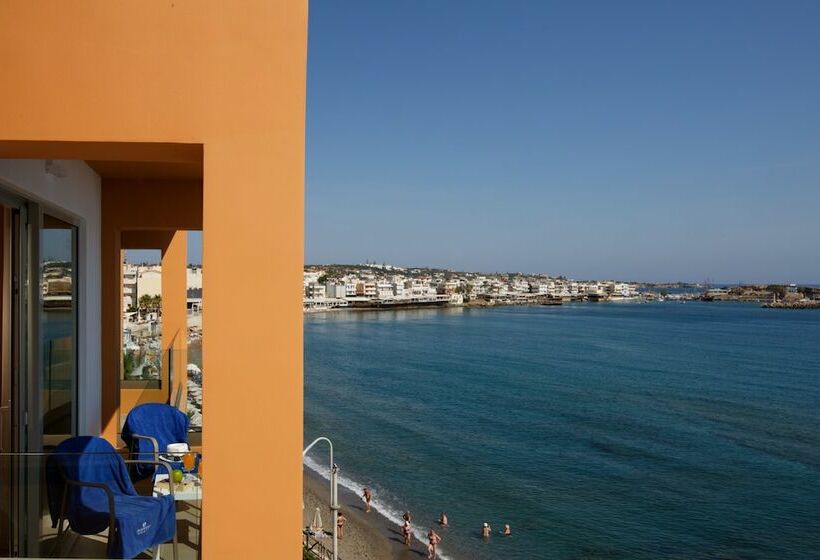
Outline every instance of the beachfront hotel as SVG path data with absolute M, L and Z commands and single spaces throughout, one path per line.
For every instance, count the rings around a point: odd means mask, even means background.
M 307 4 L 304 0 L 250 1 L 237 5 L 209 0 L 125 3 L 8 1 L 0 5 L 2 89 L 0 93 L 0 502 L 0 556 L 132 557 L 141 546 L 166 558 L 295 558 L 300 553 L 302 470 L 302 312 L 299 294 L 302 277 L 304 138 Z M 137 481 L 138 464 L 123 462 L 146 453 L 129 454 L 124 437 L 136 446 L 153 436 L 139 428 L 135 410 L 169 410 L 172 419 L 186 399 L 188 353 L 186 232 L 203 231 L 203 274 L 202 431 L 182 433 L 196 462 L 185 466 L 184 482 L 170 486 L 162 465 L 147 464 L 157 473 Z M 162 321 L 156 374 L 128 380 L 123 375 L 125 296 L 123 250 L 150 249 L 161 251 Z M 94 490 L 84 476 L 93 471 L 96 475 L 127 472 L 135 478 Z M 258 298 L 259 286 L 291 297 Z M 110 495 L 118 511 L 105 510 Z M 134 502 L 148 512 L 135 514 Z

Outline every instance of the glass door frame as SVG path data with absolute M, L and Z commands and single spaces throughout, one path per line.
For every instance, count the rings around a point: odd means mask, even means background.
M 26 272 L 28 277 L 27 301 L 28 399 L 27 451 L 39 453 L 67 438 L 78 435 L 79 377 L 79 318 L 80 308 L 77 300 L 79 279 L 78 252 L 80 237 L 81 221 L 67 213 L 46 203 L 27 201 L 28 223 L 28 259 Z M 46 411 L 45 396 L 44 345 L 43 248 L 44 214 L 64 222 L 72 227 L 71 246 L 72 269 L 71 274 L 72 332 L 71 409 L 70 434 L 45 434 L 44 415 Z M 44 455 L 40 455 L 39 465 L 28 469 L 28 476 L 39 476 L 40 480 L 31 480 L 27 486 L 26 499 L 27 505 L 26 554 L 42 554 L 41 543 L 43 516 L 42 508 L 43 500 L 42 469 L 45 465 Z
M 14 194 L 14 188 L 0 181 L 0 204 L 11 208 L 11 306 L 12 314 L 10 340 L 12 389 L 12 448 L 15 455 L 12 459 L 12 493 L 10 500 L 12 525 L 9 537 L 11 552 L 18 555 L 38 554 L 40 545 L 42 504 L 41 469 L 45 463 L 41 455 L 44 447 L 43 396 L 44 386 L 42 328 L 42 288 L 41 249 L 43 214 L 48 214 L 72 226 L 71 254 L 72 262 L 72 304 L 73 342 L 71 432 L 68 436 L 77 435 L 78 427 L 79 389 L 80 307 L 78 303 L 79 284 L 82 280 L 79 263 L 79 248 L 83 227 L 82 220 L 46 203 L 42 203 Z
M 36 341 L 37 364 L 33 371 L 41 385 L 39 389 L 41 396 L 44 390 L 43 369 L 45 364 L 44 349 L 42 342 L 43 327 L 42 314 L 44 310 L 42 291 L 43 276 L 42 263 L 42 231 L 52 228 L 44 227 L 44 214 L 63 222 L 71 228 L 71 290 L 72 318 L 72 376 L 70 434 L 44 434 L 43 411 L 38 411 L 36 418 L 40 424 L 38 428 L 41 440 L 44 446 L 56 445 L 67 437 L 78 435 L 79 413 L 79 357 L 80 315 L 81 309 L 78 304 L 79 266 L 78 258 L 81 223 L 75 218 L 59 210 L 43 204 L 36 204 L 37 223 L 33 231 L 32 247 L 37 247 L 37 259 L 31 258 L 31 271 L 36 274 L 35 288 L 37 300 L 32 299 L 32 308 L 37 315 L 36 323 L 38 330 Z
M 27 200 L 10 193 L 0 182 L 0 203 L 10 209 L 11 224 L 8 230 L 11 234 L 10 283 L 11 294 L 9 299 L 11 311 L 9 350 L 11 354 L 11 403 L 10 420 L 12 424 L 11 433 L 11 453 L 24 453 L 29 451 L 30 420 L 29 403 L 31 378 L 30 359 L 29 304 L 31 280 L 30 276 L 29 207 Z M 29 459 L 24 455 L 14 455 L 10 460 L 11 493 L 8 498 L 11 516 L 9 535 L 9 547 L 12 554 L 26 553 L 29 543 L 29 536 L 32 532 L 27 513 L 33 502 L 33 498 L 21 490 L 31 486 L 30 481 Z

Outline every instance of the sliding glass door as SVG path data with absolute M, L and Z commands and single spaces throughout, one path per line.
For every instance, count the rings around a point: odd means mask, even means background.
M 51 528 L 44 515 L 44 495 L 45 452 L 77 432 L 77 353 L 78 343 L 77 280 L 78 228 L 70 219 L 44 208 L 35 202 L 19 199 L 0 188 L 0 557 L 18 555 L 41 556 L 45 532 Z
M 76 415 L 77 315 L 76 290 L 77 227 L 47 213 L 43 213 L 40 234 L 40 258 L 39 266 L 40 290 L 39 313 L 40 333 L 42 441 L 44 447 L 55 445 L 75 433 Z

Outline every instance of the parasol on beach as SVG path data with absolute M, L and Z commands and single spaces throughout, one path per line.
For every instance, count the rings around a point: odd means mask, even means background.
M 316 507 L 314 512 L 313 521 L 311 525 L 311 530 L 318 535 L 323 535 L 324 533 L 321 512 L 319 507 Z

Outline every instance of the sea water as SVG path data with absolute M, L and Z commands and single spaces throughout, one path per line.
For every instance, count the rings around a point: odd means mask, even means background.
M 820 559 L 820 312 L 760 308 L 750 303 L 598 304 L 313 314 L 305 317 L 305 442 L 321 434 L 332 438 L 344 482 L 358 492 L 364 484 L 374 489 L 377 507 L 396 519 L 400 511 L 411 510 L 421 534 L 446 510 L 451 522 L 441 547 L 446 557 L 459 559 Z M 479 536 L 483 521 L 498 531 L 508 522 L 514 534 L 507 539 L 496 532 L 487 542 Z

